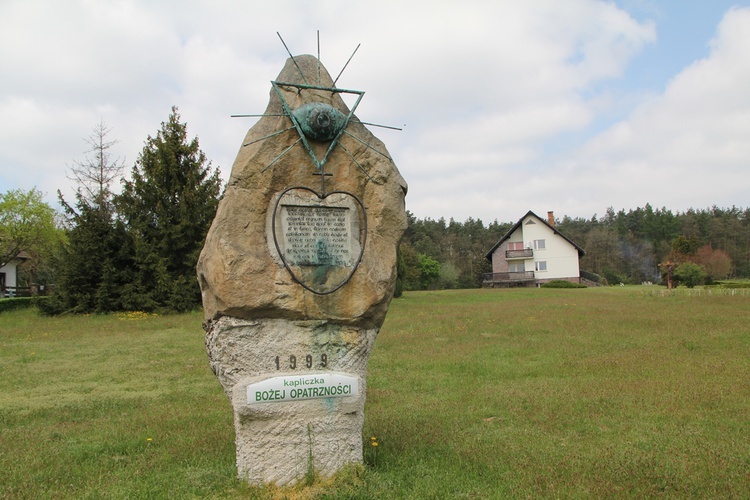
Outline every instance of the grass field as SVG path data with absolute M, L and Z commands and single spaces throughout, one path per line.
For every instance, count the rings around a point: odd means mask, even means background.
M 365 429 L 366 467 L 350 468 L 332 480 L 289 489 L 253 488 L 235 480 L 232 410 L 206 361 L 200 313 L 159 317 L 137 313 L 103 316 L 43 318 L 31 310 L 2 313 L 0 323 L 0 498 L 422 498 L 613 497 L 750 498 L 750 294 L 656 293 L 657 287 L 614 287 L 601 289 L 539 289 L 414 292 L 394 301 L 370 359 Z M 369 446 L 371 436 L 377 437 L 378 447 Z

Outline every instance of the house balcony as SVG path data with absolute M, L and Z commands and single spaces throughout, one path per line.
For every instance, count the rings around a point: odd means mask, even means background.
M 533 258 L 533 249 L 529 248 L 519 250 L 506 250 L 506 260 Z
M 526 271 L 522 272 L 512 272 L 490 273 L 483 274 L 483 286 L 487 287 L 506 286 L 522 286 L 535 281 L 534 272 L 532 271 Z

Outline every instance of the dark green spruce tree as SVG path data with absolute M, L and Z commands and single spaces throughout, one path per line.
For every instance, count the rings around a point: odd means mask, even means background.
M 125 222 L 134 245 L 134 276 L 130 284 L 126 286 L 122 297 L 124 308 L 134 310 L 153 310 L 159 308 L 186 311 L 200 304 L 200 293 L 195 274 L 195 267 L 209 227 L 217 209 L 221 186 L 218 169 L 214 170 L 199 146 L 198 139 L 188 140 L 187 124 L 181 123 L 177 108 L 173 107 L 168 120 L 162 123 L 156 137 L 149 136 L 132 170 L 131 180 L 125 181 L 122 193 L 116 199 L 118 212 Z
M 78 196 L 77 202 L 73 208 L 62 200 L 64 209 L 70 223 L 70 228 L 67 235 L 67 244 L 58 255 L 56 287 L 50 300 L 39 305 L 44 312 L 49 314 L 68 313 L 102 313 L 123 310 L 121 295 L 132 278 L 132 243 L 122 222 L 114 219 L 112 212 L 102 212 L 98 206 L 89 204 L 83 197 Z

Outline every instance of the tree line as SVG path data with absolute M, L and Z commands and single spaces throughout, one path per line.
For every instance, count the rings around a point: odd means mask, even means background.
M 684 212 L 673 212 L 665 208 L 655 209 L 647 205 L 626 211 L 608 208 L 602 218 L 594 214 L 590 219 L 565 217 L 555 220 L 555 228 L 583 248 L 587 252 L 580 262 L 581 270 L 608 284 L 666 283 L 667 275 L 681 264 L 689 263 L 699 267 L 705 280 L 716 280 L 729 277 L 750 278 L 750 208 L 725 208 L 691 209 Z M 481 287 L 483 274 L 491 272 L 491 265 L 485 255 L 508 232 L 516 221 L 500 223 L 496 220 L 485 226 L 480 219 L 469 218 L 463 223 L 450 219 L 418 219 L 408 213 L 408 227 L 400 248 L 400 274 L 404 290 Z
M 200 292 L 195 275 L 195 266 L 221 195 L 219 172 L 200 149 L 197 137 L 191 140 L 175 106 L 154 137 L 148 136 L 127 180 L 122 177 L 124 162 L 112 157 L 107 125 L 99 123 L 86 141 L 90 147 L 85 158 L 68 167 L 69 178 L 76 184 L 75 200 L 68 200 L 58 191 L 62 215 L 43 202 L 41 192 L 14 190 L 0 195 L 0 267 L 24 254 L 20 280 L 27 284 L 54 285 L 51 297 L 43 302 L 43 310 L 49 314 L 105 312 L 128 310 L 150 311 L 164 309 L 184 312 L 200 305 Z M 555 227 L 587 252 L 580 262 L 583 274 L 607 284 L 633 284 L 645 282 L 691 285 L 729 277 L 750 278 L 750 209 L 713 207 L 676 212 L 648 205 L 627 211 L 608 208 L 603 217 L 555 219 Z M 408 226 L 399 248 L 397 295 L 406 290 L 482 287 L 483 275 L 492 271 L 486 254 L 512 227 L 516 221 L 485 223 L 470 217 L 466 221 L 419 219 L 407 211 Z M 119 180 L 123 188 L 115 195 L 112 184 Z

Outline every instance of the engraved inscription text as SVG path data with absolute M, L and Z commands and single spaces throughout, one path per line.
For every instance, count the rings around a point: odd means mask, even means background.
M 345 207 L 281 205 L 281 214 L 284 258 L 291 264 L 306 266 L 346 266 L 351 264 L 353 257 L 351 253 L 351 237 L 350 233 L 351 221 L 351 211 Z

